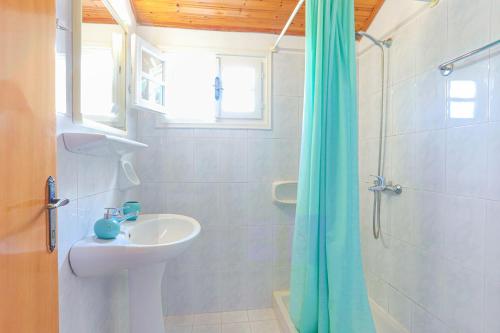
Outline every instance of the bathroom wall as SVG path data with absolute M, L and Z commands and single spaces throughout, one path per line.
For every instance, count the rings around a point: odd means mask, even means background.
M 455 72 L 446 79 L 436 68 L 441 62 L 500 38 L 500 25 L 497 15 L 500 11 L 500 0 L 441 0 L 437 7 L 431 8 L 420 4 L 409 20 L 397 22 L 394 18 L 387 19 L 389 12 L 405 12 L 410 2 L 387 0 L 373 26 L 376 37 L 392 36 L 395 42 L 390 50 L 390 97 L 388 110 L 386 168 L 387 179 L 404 186 L 404 191 L 399 197 L 383 193 L 382 220 L 383 240 L 374 241 L 371 231 L 372 196 L 367 189 L 371 182 L 370 174 L 376 174 L 380 93 L 380 66 L 378 49 L 372 47 L 359 54 L 360 156 L 362 240 L 365 268 L 370 297 L 412 333 L 491 333 L 500 331 L 500 271 L 498 261 L 500 254 L 500 190 L 500 178 L 498 174 L 500 158 L 500 48 L 476 56 L 457 65 Z
M 128 301 L 126 273 L 106 277 L 92 278 L 78 278 L 71 271 L 68 260 L 68 254 L 72 244 L 93 232 L 93 222 L 102 216 L 104 207 L 116 207 L 131 196 L 117 189 L 118 159 L 114 157 L 95 157 L 76 154 L 66 151 L 60 134 L 64 132 L 83 132 L 92 130 L 76 125 L 72 122 L 71 95 L 72 78 L 71 49 L 71 31 L 57 30 L 56 45 L 57 72 L 56 76 L 57 141 L 57 177 L 59 197 L 71 199 L 70 204 L 58 210 L 58 232 L 60 333 L 122 333 L 128 331 Z M 56 9 L 60 24 L 71 30 L 71 1 L 58 0 Z M 135 114 L 130 110 L 128 122 L 131 137 L 135 136 Z
M 269 130 L 156 128 L 158 113 L 140 112 L 138 120 L 138 140 L 151 145 L 149 149 L 140 154 L 138 172 L 143 182 L 138 197 L 144 204 L 145 213 L 177 213 L 192 216 L 201 223 L 202 231 L 198 239 L 183 255 L 168 263 L 163 286 L 164 309 L 169 315 L 225 311 L 271 307 L 272 290 L 288 289 L 290 249 L 295 206 L 281 206 L 272 202 L 271 185 L 274 180 L 297 180 L 303 87 L 303 52 L 284 50 L 273 55 L 273 90 L 272 97 L 273 129 Z M 263 34 L 229 33 L 138 27 L 139 34 L 163 49 L 173 44 L 218 48 L 238 48 L 268 50 L 276 36 Z M 303 47 L 303 38 L 284 40 L 284 45 Z

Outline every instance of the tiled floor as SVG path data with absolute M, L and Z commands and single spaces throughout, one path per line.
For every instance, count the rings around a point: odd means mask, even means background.
M 169 316 L 165 318 L 166 333 L 281 333 L 273 309 L 259 309 L 255 310 L 202 314 L 182 316 Z

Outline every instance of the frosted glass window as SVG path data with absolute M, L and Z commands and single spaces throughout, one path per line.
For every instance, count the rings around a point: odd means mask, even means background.
M 227 56 L 220 56 L 219 61 L 221 85 L 221 96 L 219 100 L 218 113 L 218 117 L 223 118 L 236 118 L 261 119 L 263 115 L 263 59 L 255 57 Z

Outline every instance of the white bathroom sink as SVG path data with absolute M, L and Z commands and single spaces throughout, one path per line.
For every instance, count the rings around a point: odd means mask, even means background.
M 74 244 L 71 249 L 69 256 L 70 264 L 74 273 L 80 277 L 87 277 L 109 274 L 128 269 L 129 309 L 130 333 L 164 333 L 162 304 L 161 299 L 161 283 L 165 268 L 165 262 L 174 257 L 186 249 L 201 230 L 200 224 L 194 219 L 186 216 L 170 214 L 151 214 L 140 216 L 136 222 L 124 222 L 121 226 L 121 233 L 116 239 L 110 240 L 99 239 L 94 236 L 90 236 Z
M 93 276 L 113 273 L 125 269 L 129 269 L 165 261 L 181 253 L 200 232 L 200 224 L 194 219 L 186 216 L 170 214 L 150 214 L 140 216 L 136 222 L 123 222 L 121 229 L 121 233 L 116 239 L 110 240 L 98 239 L 94 236 L 90 236 L 73 245 L 70 252 L 70 263 L 74 273 L 78 276 L 83 277 Z

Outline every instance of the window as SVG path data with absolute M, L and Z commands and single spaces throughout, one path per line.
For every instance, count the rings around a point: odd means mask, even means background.
M 165 112 L 165 83 L 166 73 L 165 59 L 162 53 L 156 48 L 140 38 L 134 35 L 132 41 L 133 44 L 136 49 L 135 58 L 135 94 L 134 105 L 142 109 L 160 112 Z
M 140 92 L 138 99 L 143 102 L 140 109 L 152 110 L 162 112 L 165 116 L 158 122 L 158 126 L 181 127 L 261 128 L 270 128 L 270 110 L 267 102 L 269 85 L 266 74 L 269 67 L 267 54 L 229 54 L 197 49 L 170 51 L 163 53 L 157 50 L 151 53 L 151 47 L 147 56 L 143 51 L 138 51 L 137 70 L 136 78 L 138 86 L 136 93 Z M 143 69 L 150 67 L 155 68 L 154 74 Z M 150 59 L 150 55 L 157 58 Z
M 262 119 L 264 106 L 263 95 L 264 63 L 262 58 L 235 56 L 218 56 L 219 74 L 217 78 L 216 85 L 217 114 L 218 118 L 235 119 Z

